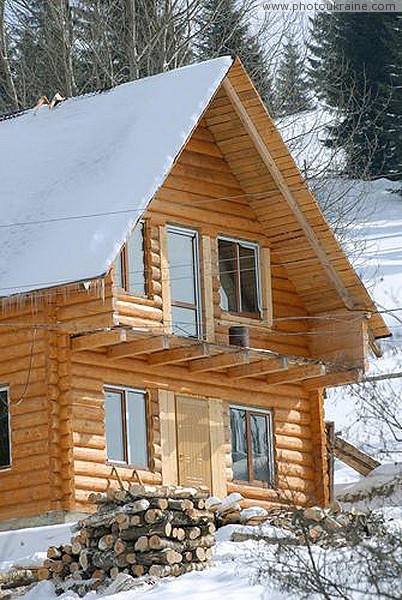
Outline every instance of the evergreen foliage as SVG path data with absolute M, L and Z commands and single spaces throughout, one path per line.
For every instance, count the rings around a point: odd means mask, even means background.
M 311 45 L 310 76 L 319 97 L 332 107 L 339 111 L 340 117 L 338 126 L 331 129 L 328 144 L 344 148 L 346 155 L 346 173 L 351 176 L 365 171 L 371 177 L 384 176 L 402 178 L 402 160 L 401 145 L 402 131 L 401 92 L 402 88 L 401 33 L 401 15 L 372 13 L 363 15 L 356 13 L 320 13 L 313 19 L 313 41 Z
M 14 7 L 15 12 L 12 24 L 12 31 L 15 43 L 14 50 L 10 58 L 17 93 L 22 106 L 29 106 L 36 102 L 40 96 L 46 95 L 50 97 L 57 91 L 65 96 L 72 96 L 75 91 L 72 60 L 72 44 L 71 11 L 68 0 L 54 0 L 51 4 L 45 0 L 32 0 Z
M 187 24 L 183 15 L 175 14 L 169 2 L 162 0 L 80 0 L 77 4 L 77 26 L 81 45 L 80 58 L 82 86 L 92 89 L 97 89 L 114 85 L 147 76 L 188 63 L 192 57 L 189 45 L 185 38 Z
M 239 56 L 244 66 L 265 103 L 272 111 L 274 107 L 274 101 L 272 85 L 272 79 L 265 50 L 257 34 L 253 34 L 248 24 L 247 18 L 250 14 L 252 7 L 248 2 L 238 3 L 234 0 L 203 0 L 199 18 L 197 20 L 199 32 L 196 43 L 198 56 L 202 60 L 228 55 Z
M 281 116 L 291 115 L 301 111 L 311 109 L 312 105 L 305 74 L 303 61 L 300 55 L 300 50 L 297 44 L 288 38 L 283 50 L 283 56 L 279 64 L 276 80 L 276 113 Z
M 192 61 L 191 42 L 191 17 L 183 6 L 168 0 L 0 0 L 0 113 L 33 106 L 43 94 L 50 98 L 57 92 L 67 97 L 115 85 L 177 67 Z

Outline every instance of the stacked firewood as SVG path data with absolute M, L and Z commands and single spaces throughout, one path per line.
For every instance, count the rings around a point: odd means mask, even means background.
M 244 497 L 240 494 L 235 492 L 221 499 L 213 496 L 206 499 L 206 508 L 215 513 L 215 520 L 217 527 L 222 527 L 231 524 L 258 525 L 266 521 L 268 517 L 268 512 L 263 508 L 258 506 L 242 509 L 241 504 Z
M 194 570 L 201 570 L 211 558 L 215 539 L 214 513 L 205 506 L 209 494 L 199 489 L 178 487 L 133 485 L 129 490 L 110 490 L 104 494 L 90 494 L 89 501 L 97 505 L 97 511 L 75 525 L 75 534 L 70 543 L 48 549 L 48 557 L 40 574 L 41 579 L 52 579 L 55 583 L 70 580 L 78 582 L 90 579 L 95 581 L 92 590 L 109 578 L 114 579 L 121 571 L 136 577 L 145 575 L 160 576 L 178 575 Z

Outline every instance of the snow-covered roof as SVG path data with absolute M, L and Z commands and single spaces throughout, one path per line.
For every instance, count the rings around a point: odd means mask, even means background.
M 35 113 L 31 110 L 0 123 L 0 245 L 1 251 L 0 274 L 0 297 L 70 282 L 96 278 L 107 271 L 127 236 L 168 174 L 174 161 L 233 62 L 230 57 L 223 57 L 119 86 L 109 91 L 70 99 L 50 111 L 45 107 Z

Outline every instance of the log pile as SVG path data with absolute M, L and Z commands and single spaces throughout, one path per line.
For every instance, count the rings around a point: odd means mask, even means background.
M 242 509 L 241 504 L 243 497 L 240 493 L 232 493 L 222 499 L 215 497 L 209 497 L 206 502 L 206 507 L 215 513 L 215 521 L 218 528 L 230 524 L 258 525 L 266 521 L 268 517 L 268 512 L 263 508 L 258 506 Z
M 56 585 L 66 581 L 83 584 L 73 588 L 86 593 L 89 589 L 96 589 L 109 579 L 114 579 L 121 572 L 137 577 L 147 575 L 159 577 L 176 576 L 190 571 L 203 569 L 212 556 L 212 549 L 215 543 L 215 517 L 213 512 L 206 507 L 207 493 L 200 489 L 164 486 L 132 485 L 129 490 L 110 490 L 104 494 L 91 494 L 89 500 L 97 506 L 96 512 L 79 522 L 75 527 L 75 534 L 70 543 L 48 549 L 47 558 L 39 574 L 39 579 L 52 579 Z

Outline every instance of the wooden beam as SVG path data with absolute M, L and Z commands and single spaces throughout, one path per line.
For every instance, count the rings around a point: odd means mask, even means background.
M 161 446 L 162 450 L 161 454 L 162 464 L 162 479 L 164 485 L 178 485 L 178 479 L 177 445 L 176 432 L 175 394 L 171 390 L 158 389 L 159 406 Z
M 324 375 L 325 373 L 325 365 L 308 364 L 310 365 L 305 365 L 293 367 L 283 372 L 276 373 L 267 376 L 266 381 L 267 385 L 276 385 L 295 382 L 301 382 L 307 379 Z
M 326 374 L 321 377 L 316 377 L 312 378 L 305 382 L 304 386 L 306 390 L 311 390 L 319 388 L 328 387 L 335 387 L 335 386 L 351 384 L 361 382 L 363 375 L 363 371 L 359 369 L 354 369 L 354 370 L 331 373 Z
M 362 475 L 366 476 L 381 464 L 370 456 L 357 448 L 353 445 L 336 435 L 335 435 L 333 452 L 336 458 L 340 460 L 358 472 Z
M 102 331 L 80 335 L 71 339 L 70 344 L 72 351 L 81 351 L 88 350 L 104 346 L 109 346 L 118 344 L 127 341 L 127 331 L 124 329 L 114 329 L 116 330 Z
M 107 354 L 108 358 L 115 360 L 123 358 L 132 357 L 144 354 L 148 354 L 169 348 L 169 340 L 167 335 L 161 335 L 160 336 L 147 338 L 146 337 L 139 339 L 127 342 L 109 349 Z
M 212 371 L 232 367 L 236 365 L 248 363 L 250 359 L 250 350 L 240 350 L 242 351 L 234 352 L 230 351 L 226 353 L 201 359 L 190 365 L 190 371 L 196 373 L 208 371 Z
M 225 497 L 227 493 L 226 479 L 226 463 L 225 440 L 225 433 L 224 412 L 226 408 L 222 399 L 209 398 L 208 402 L 209 406 L 209 417 L 210 439 L 211 459 L 212 493 L 221 498 Z
M 288 360 L 283 356 L 282 358 L 273 358 L 261 360 L 261 361 L 245 365 L 241 365 L 230 369 L 227 374 L 234 379 L 240 379 L 250 377 L 254 377 L 285 370 L 288 368 Z
M 209 345 L 205 343 L 199 343 L 193 346 L 186 346 L 159 352 L 149 358 L 147 363 L 153 366 L 157 366 L 194 360 L 202 357 L 209 356 L 210 352 Z
M 202 277 L 203 287 L 204 309 L 204 316 L 205 338 L 208 342 L 215 342 L 214 304 L 213 295 L 212 259 L 211 246 L 211 238 L 206 235 L 202 235 Z
M 263 315 L 264 320 L 269 328 L 271 327 L 273 322 L 273 310 L 272 287 L 272 278 L 271 255 L 270 248 L 266 247 L 261 247 L 261 269 L 262 287 Z
M 292 193 L 285 179 L 262 138 L 230 81 L 227 76 L 223 81 L 222 85 L 228 97 L 260 155 L 261 159 L 267 167 L 270 173 L 282 195 L 294 215 L 326 272 L 327 275 L 333 286 L 348 308 L 352 309 L 357 308 L 352 296 L 344 285 L 342 281 L 323 248 L 316 234 Z
M 163 323 L 164 332 L 168 334 L 172 334 L 172 313 L 171 304 L 170 281 L 170 274 L 168 256 L 168 251 L 167 232 L 166 227 L 163 225 L 159 227 L 160 251 L 161 267 L 162 301 Z

